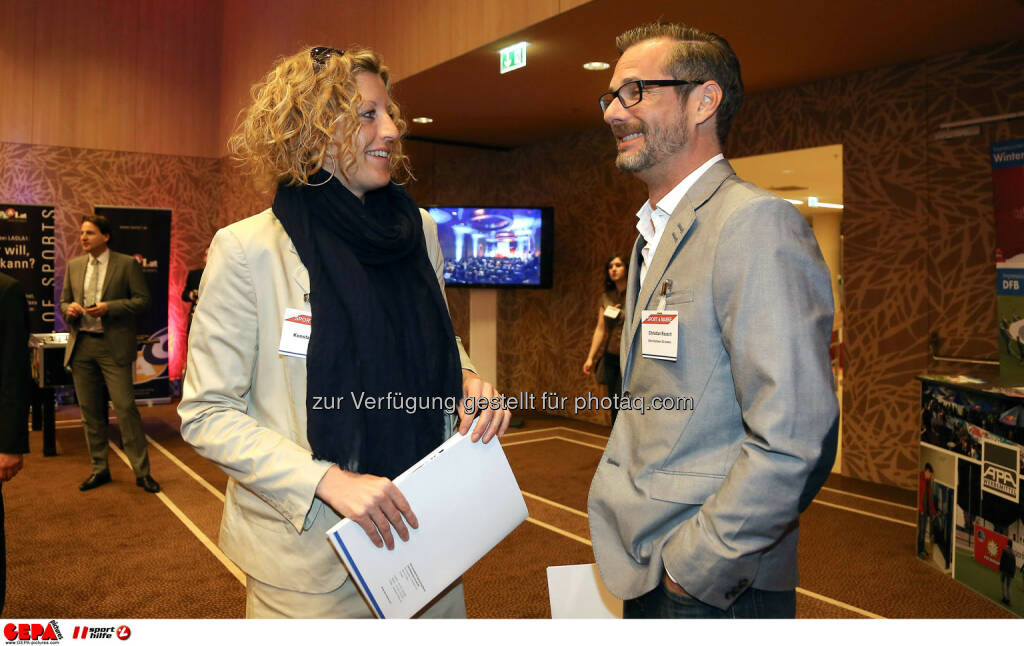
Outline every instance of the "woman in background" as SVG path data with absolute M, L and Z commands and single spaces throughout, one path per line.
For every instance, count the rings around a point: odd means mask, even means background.
M 219 230 L 211 245 L 192 328 L 183 398 L 179 408 L 184 438 L 229 475 L 219 541 L 221 548 L 246 574 L 246 617 L 371 617 L 371 613 L 324 534 L 344 516 L 360 524 L 377 547 L 393 548 L 396 533 L 404 541 L 419 521 L 392 479 L 440 444 L 455 430 L 451 404 L 410 411 L 357 406 L 356 398 L 382 399 L 390 392 L 424 401 L 458 402 L 463 397 L 494 397 L 494 387 L 479 380 L 453 331 L 443 291 L 441 254 L 435 225 L 391 175 L 408 175 L 400 137 L 406 127 L 388 93 L 389 72 L 374 51 L 313 47 L 281 60 L 253 90 L 253 101 L 229 143 L 236 158 L 246 164 L 260 186 L 274 192 L 272 208 Z M 424 616 L 465 617 L 462 586 L 458 583 L 433 602 Z M 482 411 L 472 439 L 487 442 L 508 428 L 509 411 Z M 471 421 L 460 406 L 459 432 L 467 433 Z
M 589 352 L 583 367 L 583 374 L 594 374 L 597 382 L 606 385 L 613 404 L 610 412 L 613 426 L 617 416 L 618 408 L 614 397 L 621 394 L 621 372 L 619 356 L 621 335 L 624 316 L 625 293 L 628 270 L 628 261 L 624 255 L 614 255 L 607 260 L 604 275 L 604 292 L 599 299 L 598 316 Z

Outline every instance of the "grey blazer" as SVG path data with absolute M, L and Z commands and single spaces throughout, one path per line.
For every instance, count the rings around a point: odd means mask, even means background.
M 797 518 L 823 484 L 835 459 L 838 413 L 828 352 L 833 316 L 830 276 L 814 238 L 803 217 L 788 202 L 739 179 L 724 159 L 710 168 L 686 194 L 668 222 L 643 284 L 639 284 L 639 253 L 645 241 L 638 237 L 630 263 L 621 350 L 624 397 L 642 397 L 649 407 L 656 396 L 692 397 L 691 410 L 621 410 L 592 483 L 588 503 L 592 544 L 603 581 L 616 596 L 631 600 L 657 587 L 665 569 L 695 598 L 724 609 L 748 587 L 780 591 L 797 586 Z M 665 309 L 679 311 L 678 358 L 675 362 L 641 357 L 641 309 L 656 309 L 665 279 L 672 281 Z
M 101 301 L 105 302 L 110 310 L 102 319 L 104 338 L 115 361 L 120 365 L 126 365 L 133 362 L 137 355 L 136 316 L 149 306 L 150 294 L 141 268 L 132 256 L 111 251 L 102 289 Z M 68 261 L 64 280 L 60 305 L 62 314 L 69 325 L 70 333 L 64 360 L 65 366 L 70 363 L 82 318 L 67 319 L 67 308 L 74 301 L 84 307 L 85 275 L 89 254 L 84 254 Z

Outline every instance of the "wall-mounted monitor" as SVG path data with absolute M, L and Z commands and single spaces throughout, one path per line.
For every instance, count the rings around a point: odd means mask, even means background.
M 439 240 L 445 260 L 444 277 L 446 286 L 485 287 L 550 288 L 552 284 L 553 242 L 553 207 L 526 207 L 434 206 L 426 209 L 437 224 Z

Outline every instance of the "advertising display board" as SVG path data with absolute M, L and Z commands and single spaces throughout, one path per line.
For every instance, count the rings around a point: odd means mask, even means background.
M 991 156 L 993 179 L 993 201 L 995 220 L 999 350 L 1000 374 L 1003 379 L 1024 383 L 1024 139 L 992 143 Z
M 47 205 L 31 205 L 0 203 L 0 271 L 18 280 L 25 290 L 30 312 L 30 329 L 32 333 L 54 332 L 56 296 L 54 292 L 55 270 L 55 254 L 54 207 Z
M 929 376 L 922 377 L 922 398 L 917 550 L 918 557 L 952 574 L 955 579 L 1019 615 L 1024 616 L 1024 500 L 1019 491 L 1022 471 L 1024 389 L 962 377 Z
M 169 209 L 103 206 L 95 206 L 94 213 L 108 217 L 111 227 L 110 249 L 133 256 L 141 266 L 150 294 L 150 307 L 135 320 L 137 333 L 141 338 L 136 362 L 135 397 L 141 403 L 166 403 L 170 401 L 170 389 L 168 365 L 168 296 L 171 213 Z

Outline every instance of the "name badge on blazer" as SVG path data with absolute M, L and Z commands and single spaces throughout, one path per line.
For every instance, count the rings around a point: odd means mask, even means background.
M 311 312 L 307 312 L 293 308 L 286 308 L 284 315 L 282 327 L 282 333 L 279 348 L 279 354 L 296 357 L 306 358 L 311 329 Z
M 605 308 L 603 312 L 603 316 L 610 319 L 616 319 L 620 316 L 621 312 L 621 307 L 617 305 L 610 305 Z
M 646 358 L 675 361 L 678 357 L 678 338 L 679 334 L 678 311 L 654 310 L 643 310 L 641 314 L 641 346 L 642 356 Z

